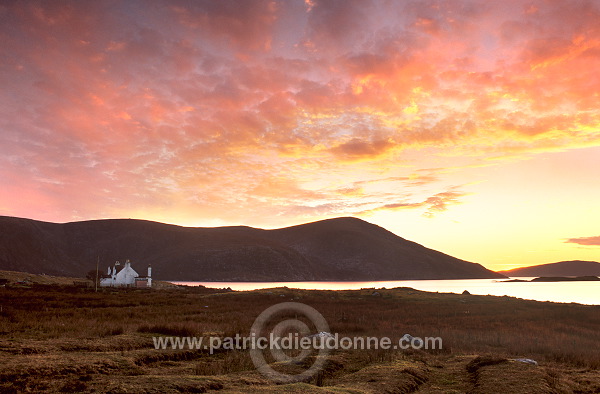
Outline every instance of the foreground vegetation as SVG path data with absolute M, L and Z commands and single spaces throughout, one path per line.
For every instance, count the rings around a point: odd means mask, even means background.
M 313 291 L 282 288 L 247 292 L 233 292 L 222 289 L 172 287 L 164 286 L 160 289 L 102 289 L 98 292 L 73 286 L 30 283 L 0 287 L 0 392 L 7 392 L 198 392 L 216 391 L 229 392 L 434 392 L 589 393 L 600 392 L 600 306 L 546 303 L 501 297 L 428 293 L 406 288 L 346 291 Z M 361 350 L 335 351 L 328 359 L 323 372 L 307 382 L 281 385 L 270 382 L 257 372 L 246 351 L 220 351 L 212 355 L 202 350 L 154 350 L 152 337 L 157 335 L 180 336 L 247 336 L 255 318 L 266 308 L 282 301 L 296 301 L 315 307 L 328 321 L 331 331 L 344 336 L 386 336 L 396 340 L 408 333 L 414 336 L 443 338 L 443 349 L 435 351 Z M 539 366 L 516 362 L 515 358 L 535 359 Z M 278 365 L 283 370 L 294 370 L 304 365 Z

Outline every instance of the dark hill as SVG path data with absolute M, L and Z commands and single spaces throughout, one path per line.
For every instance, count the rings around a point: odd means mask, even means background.
M 561 276 L 600 276 L 600 263 L 591 261 L 576 261 L 566 261 L 519 268 L 506 271 L 500 271 L 503 275 L 514 277 L 547 277 L 552 276 L 556 277 Z
M 96 258 L 100 257 L 102 272 L 116 260 L 131 259 L 134 268 L 142 275 L 147 265 L 152 264 L 154 278 L 167 280 L 212 281 L 299 281 L 320 280 L 343 281 L 422 279 L 498 278 L 504 276 L 488 270 L 478 264 L 466 262 L 403 239 L 380 227 L 355 218 L 338 218 L 273 230 L 265 230 L 248 227 L 191 228 L 140 220 L 122 219 L 100 220 L 57 224 L 10 217 L 0 217 L 0 269 L 26 272 L 81 276 L 95 267 Z

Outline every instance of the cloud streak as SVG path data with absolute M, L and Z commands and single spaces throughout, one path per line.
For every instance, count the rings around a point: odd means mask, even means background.
M 415 202 L 408 202 L 390 203 L 356 213 L 359 215 L 369 215 L 376 212 L 383 211 L 390 211 L 412 209 L 424 209 L 423 216 L 427 218 L 432 218 L 437 214 L 448 210 L 450 206 L 462 203 L 461 202 L 460 198 L 469 194 L 458 190 L 458 187 L 453 187 L 446 191 L 438 193 L 432 196 L 428 197 L 421 201 Z
M 570 243 L 587 246 L 600 246 L 600 236 L 593 236 L 591 237 L 586 237 L 570 238 L 565 241 L 566 243 Z

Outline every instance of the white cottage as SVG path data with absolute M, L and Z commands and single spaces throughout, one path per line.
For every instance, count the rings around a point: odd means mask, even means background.
M 129 260 L 127 260 L 123 266 L 117 261 L 113 267 L 109 267 L 107 275 L 106 275 L 100 279 L 100 287 L 151 287 L 151 268 L 149 265 L 146 277 L 142 277 L 132 268 Z

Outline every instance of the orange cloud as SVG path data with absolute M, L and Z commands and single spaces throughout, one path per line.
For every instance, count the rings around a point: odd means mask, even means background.
M 392 141 L 387 140 L 363 141 L 357 138 L 355 138 L 347 142 L 342 143 L 330 149 L 330 151 L 336 155 L 346 159 L 354 160 L 359 159 L 371 159 L 386 153 L 393 145 Z
M 437 213 L 443 212 L 449 209 L 449 206 L 461 203 L 459 198 L 469 194 L 456 190 L 458 188 L 454 187 L 447 191 L 438 193 L 419 202 L 410 202 L 390 203 L 359 212 L 357 215 L 367 215 L 379 211 L 388 211 L 425 208 L 423 215 L 424 217 L 431 218 Z

